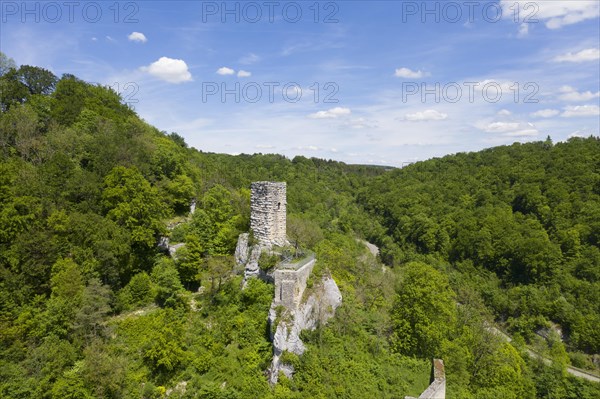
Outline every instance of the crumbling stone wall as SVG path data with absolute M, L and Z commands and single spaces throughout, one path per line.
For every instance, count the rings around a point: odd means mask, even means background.
M 444 365 L 443 360 L 439 359 L 433 359 L 432 372 L 431 384 L 417 399 L 445 399 L 446 393 L 446 379 Z M 416 399 L 411 397 L 405 397 L 405 399 Z
M 278 245 L 282 246 L 287 244 L 286 233 L 286 210 L 287 206 L 286 197 L 286 182 L 274 182 L 263 181 L 251 183 L 251 215 L 250 226 L 255 238 L 263 245 L 270 247 L 273 245 Z
M 297 265 L 280 264 L 274 273 L 275 292 L 274 305 L 282 305 L 291 310 L 296 309 L 300 303 L 309 278 L 315 263 L 315 257 L 311 256 Z

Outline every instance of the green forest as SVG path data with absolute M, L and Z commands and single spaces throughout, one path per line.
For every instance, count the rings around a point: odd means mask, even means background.
M 143 121 L 113 89 L 33 66 L 18 66 L 3 56 L 0 75 L 0 398 L 68 399 L 115 398 L 173 399 L 310 398 L 401 398 L 419 395 L 429 384 L 432 357 L 445 360 L 448 399 L 592 399 L 600 397 L 600 385 L 568 374 L 569 365 L 600 376 L 600 139 L 595 137 L 517 144 L 423 161 L 400 169 L 348 164 L 322 159 L 264 154 L 230 156 L 190 148 L 178 133 L 161 131 Z M 343 303 L 330 323 L 302 333 L 307 350 L 301 357 L 289 356 L 296 373 L 270 387 L 266 373 L 272 357 L 267 316 L 273 297 L 273 286 L 255 278 L 242 290 L 243 271 L 235 265 L 233 255 L 239 234 L 249 231 L 251 181 L 287 181 L 288 237 L 318 257 L 311 279 L 330 274 L 342 291 Z M 165 237 L 185 245 L 173 258 L 157 245 Z M 380 247 L 379 257 L 373 256 L 364 245 L 364 239 Z M 493 328 L 509 333 L 513 341 L 506 342 Z

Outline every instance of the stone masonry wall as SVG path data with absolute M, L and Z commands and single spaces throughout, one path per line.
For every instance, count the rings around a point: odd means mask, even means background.
M 286 182 L 264 182 L 255 182 L 251 184 L 251 215 L 250 226 L 256 239 L 262 244 L 269 247 L 273 245 L 278 245 L 282 246 L 287 243 L 286 234 L 286 210 L 287 206 L 286 197 Z
M 315 258 L 311 257 L 307 262 L 297 269 L 291 268 L 286 268 L 286 265 L 282 265 L 274 272 L 275 294 L 274 302 L 275 306 L 282 305 L 291 310 L 296 309 L 300 303 L 309 277 L 315 263 Z
M 433 359 L 432 372 L 431 384 L 417 399 L 445 399 L 446 393 L 446 381 L 445 370 L 443 360 L 439 359 Z M 405 397 L 405 399 L 416 399 L 411 397 Z

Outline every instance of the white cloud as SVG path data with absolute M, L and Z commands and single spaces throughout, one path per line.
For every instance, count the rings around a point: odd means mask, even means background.
M 235 74 L 235 70 L 227 67 L 220 67 L 216 72 L 217 74 L 222 75 L 231 75 Z
M 424 111 L 405 115 L 403 119 L 410 121 L 427 121 L 442 120 L 447 119 L 448 115 L 432 109 L 429 109 Z
M 377 123 L 373 121 L 366 120 L 366 119 L 361 117 L 359 118 L 353 119 L 344 125 L 344 127 L 354 129 L 377 128 Z
M 578 137 L 579 138 L 584 138 L 586 137 L 583 133 L 582 131 L 578 130 L 568 135 L 568 138 Z
M 510 116 L 512 114 L 509 110 L 503 109 L 501 110 L 497 113 L 497 115 L 502 116 Z
M 116 42 L 116 40 L 110 36 L 108 35 L 106 35 L 105 38 L 107 41 L 115 43 L 113 42 Z
M 146 37 L 143 33 L 139 32 L 132 32 L 129 36 L 128 34 L 128 39 L 131 41 L 145 43 L 147 42 L 147 38 Z
M 523 23 L 519 26 L 518 37 L 524 37 L 528 35 L 529 31 L 529 24 L 527 23 Z
M 600 116 L 600 107 L 596 105 L 582 105 L 580 106 L 568 106 L 564 108 L 565 111 L 560 115 L 563 117 L 579 117 L 596 116 Z
M 173 59 L 166 57 L 161 57 L 161 58 L 148 66 L 142 67 L 141 70 L 169 83 L 180 83 L 192 80 L 192 76 L 185 61 L 178 59 Z
M 310 146 L 301 146 L 295 147 L 295 149 L 303 151 L 320 151 L 321 149 L 322 148 L 312 145 L 308 145 Z
M 500 80 L 490 79 L 485 79 L 485 80 L 477 82 L 474 89 L 483 94 L 485 91 L 485 97 L 494 98 L 497 94 L 502 98 L 512 99 L 514 98 L 512 94 L 515 89 L 515 81 Z
M 584 101 L 588 101 L 594 98 L 600 97 L 600 92 L 593 93 L 590 91 L 583 92 L 579 92 L 571 86 L 564 86 L 559 89 L 562 94 L 558 97 L 562 100 L 567 101 L 577 102 Z
M 523 21 L 543 20 L 548 29 L 556 29 L 600 16 L 600 3 L 596 1 L 558 0 L 540 0 L 533 2 L 526 0 L 501 0 L 501 4 L 505 18 L 515 19 Z
M 347 108 L 340 107 L 336 107 L 325 111 L 319 111 L 315 113 L 308 115 L 309 118 L 314 119 L 335 119 L 341 116 L 351 115 L 351 110 Z
M 488 133 L 496 134 L 505 137 L 532 137 L 536 136 L 540 133 L 534 125 L 530 123 L 516 121 L 506 122 L 501 122 L 497 121 L 488 123 L 478 124 L 478 128 Z
M 280 91 L 284 97 L 288 98 L 297 98 L 303 95 L 303 91 L 300 85 L 293 85 L 285 87 L 285 91 L 283 88 Z
M 246 71 L 242 70 L 239 70 L 237 74 L 237 76 L 242 78 L 243 77 L 250 77 L 252 75 L 251 72 Z
M 526 129 L 518 130 L 506 133 L 505 136 L 510 137 L 533 137 L 539 135 L 540 132 L 536 129 L 534 128 L 530 128 L 532 129 Z
M 277 148 L 273 145 L 265 145 L 259 144 L 254 146 L 256 147 L 254 148 L 261 149 L 273 149 Z
M 249 53 L 249 54 L 241 58 L 240 58 L 239 62 L 242 64 L 246 65 L 253 64 L 259 61 L 260 61 L 260 57 L 257 55 L 253 53 Z
M 590 49 L 585 49 L 575 53 L 569 52 L 565 54 L 557 56 L 554 59 L 555 62 L 572 62 L 579 63 L 589 61 L 595 61 L 600 59 L 600 49 L 596 48 L 588 48 Z
M 520 122 L 492 122 L 483 127 L 483 131 L 490 133 L 508 133 L 517 130 L 520 126 Z
M 530 114 L 532 117 L 549 118 L 557 115 L 561 112 L 560 111 L 555 109 L 544 109 L 537 111 Z
M 424 72 L 420 71 L 421 70 L 414 71 L 408 68 L 402 67 L 404 68 L 399 68 L 395 70 L 395 75 L 396 77 L 405 78 L 420 78 L 424 76 Z

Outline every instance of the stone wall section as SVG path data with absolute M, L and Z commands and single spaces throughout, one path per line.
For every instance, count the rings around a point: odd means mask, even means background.
M 274 272 L 275 294 L 274 302 L 275 306 L 282 305 L 291 310 L 297 309 L 300 303 L 309 278 L 316 261 L 315 257 L 313 255 L 296 268 L 294 265 L 281 264 Z
M 432 374 L 432 380 L 430 385 L 417 399 L 445 399 L 446 393 L 446 381 L 444 365 L 443 360 L 439 359 L 433 359 Z M 405 399 L 414 399 L 416 398 L 406 396 Z

